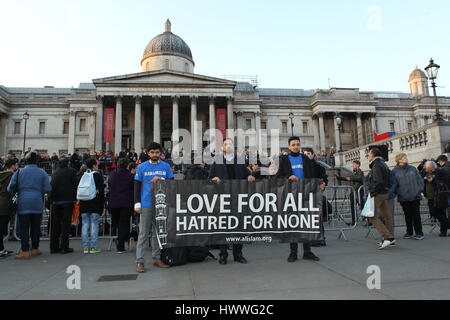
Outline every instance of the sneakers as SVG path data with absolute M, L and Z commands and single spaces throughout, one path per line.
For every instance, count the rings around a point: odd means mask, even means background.
M 392 242 L 388 240 L 383 240 L 381 244 L 378 249 L 381 250 L 385 248 L 390 246 Z
M 424 235 L 422 234 L 416 234 L 414 237 L 414 239 L 419 240 L 423 240 L 424 239 Z
M 90 253 L 90 249 L 89 248 L 85 248 L 83 251 L 84 254 L 89 254 Z
M 391 247 L 395 247 L 396 245 L 396 243 L 395 238 L 394 240 L 390 240 L 391 244 L 389 246 Z M 379 242 L 376 244 L 380 247 L 382 246 L 383 242 Z
M 29 251 L 22 251 L 22 252 L 16 255 L 15 258 L 16 259 L 30 259 L 31 255 Z
M 99 248 L 91 248 L 90 251 L 91 254 L 100 253 L 101 251 L 101 249 Z
M 32 249 L 31 252 L 31 256 L 37 256 L 43 254 L 41 253 L 43 252 L 38 249 Z
M 6 257 L 13 253 L 14 252 L 5 249 L 5 250 L 0 251 L 0 257 Z
M 413 237 L 413 235 L 411 234 L 406 233 L 403 237 L 403 239 L 412 239 Z

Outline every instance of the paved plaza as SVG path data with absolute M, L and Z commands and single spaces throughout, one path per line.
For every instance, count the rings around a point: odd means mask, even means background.
M 322 259 L 317 263 L 300 259 L 295 263 L 288 263 L 289 244 L 265 244 L 244 245 L 244 254 L 250 262 L 245 265 L 239 264 L 230 259 L 224 267 L 213 260 L 160 270 L 147 263 L 147 271 L 139 276 L 135 271 L 135 250 L 120 255 L 107 250 L 109 241 L 103 239 L 100 244 L 104 251 L 98 254 L 82 255 L 80 240 L 72 240 L 71 245 L 76 252 L 66 255 L 49 253 L 49 241 L 41 241 L 42 255 L 26 261 L 15 260 L 13 256 L 0 260 L 0 299 L 188 299 L 359 299 L 450 299 L 450 238 L 439 238 L 437 228 L 430 234 L 431 226 L 424 226 L 425 240 L 401 240 L 405 228 L 396 228 L 397 246 L 381 251 L 377 250 L 376 241 L 370 237 L 366 238 L 367 229 L 361 227 L 345 233 L 349 241 L 337 239 L 338 232 L 327 232 L 327 247 L 313 248 L 313 252 Z M 68 290 L 65 283 L 70 275 L 65 271 L 69 265 L 78 265 L 81 270 L 81 290 Z M 381 289 L 369 290 L 366 284 L 368 276 L 367 267 L 371 265 L 378 265 L 381 270 Z M 108 275 L 132 275 L 137 276 L 136 280 L 116 281 L 98 281 L 100 277 Z M 11 250 L 17 250 L 19 242 L 6 242 L 6 247 Z M 218 251 L 212 250 L 217 257 Z M 145 257 L 150 257 L 150 250 Z

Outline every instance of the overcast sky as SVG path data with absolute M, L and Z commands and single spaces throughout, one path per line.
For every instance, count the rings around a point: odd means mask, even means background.
M 347 87 L 373 91 L 396 91 L 409 92 L 408 77 L 416 64 L 423 70 L 432 56 L 441 67 L 437 82 L 439 95 L 450 95 L 450 80 L 449 1 L 397 0 L 384 1 L 378 0 L 292 1 L 214 0 L 168 1 L 138 0 L 44 1 L 0 0 L 0 84 L 9 87 L 40 87 L 48 84 L 57 87 L 77 87 L 80 82 L 88 82 L 97 78 L 139 72 L 144 49 L 151 39 L 164 31 L 164 22 L 168 17 L 172 23 L 172 32 L 182 37 L 192 50 L 196 74 L 219 77 L 223 75 L 258 75 L 259 87 L 312 89 L 334 87 Z

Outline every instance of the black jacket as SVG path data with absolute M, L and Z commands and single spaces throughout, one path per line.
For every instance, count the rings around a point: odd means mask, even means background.
M 85 213 L 97 213 L 101 215 L 103 211 L 105 200 L 104 188 L 104 184 L 102 176 L 98 171 L 94 175 L 94 179 L 96 186 L 97 192 L 97 196 L 93 199 L 91 200 L 79 201 L 80 214 Z
M 276 175 L 277 178 L 284 178 L 288 179 L 289 177 L 293 175 L 292 166 L 289 159 L 288 155 L 281 155 L 279 161 L 279 167 L 278 171 Z M 319 176 L 315 176 L 314 170 L 314 166 L 311 160 L 306 156 L 300 153 L 299 156 L 303 157 L 303 166 L 304 178 L 307 179 L 316 178 L 320 178 Z
M 318 163 L 315 159 L 312 160 L 313 168 L 313 177 L 316 178 L 322 179 L 325 184 L 328 185 L 328 176 L 324 167 Z
M 223 162 L 223 164 L 219 164 L 215 162 L 211 167 L 208 179 L 213 179 L 211 178 L 217 177 L 221 179 L 221 180 L 228 179 L 229 179 L 229 177 L 226 165 L 226 160 L 224 157 Z M 234 160 L 234 167 L 235 179 L 238 180 L 247 179 L 250 174 L 245 164 L 237 164 L 237 158 L 235 155 Z
M 2 171 L 4 172 L 0 172 L 0 216 L 12 216 L 13 214 L 14 213 L 9 210 L 9 203 L 11 200 L 11 195 L 7 190 L 7 188 L 13 175 L 13 172 L 7 171 Z
M 438 182 L 442 183 L 447 184 L 445 185 L 450 186 L 450 161 L 447 161 L 444 166 L 437 168 L 436 172 L 435 181 L 437 184 Z
M 51 182 L 52 191 L 51 191 L 49 199 L 50 202 L 69 201 L 76 201 L 76 195 L 77 191 L 78 181 L 76 174 L 77 172 L 72 168 L 65 167 L 67 168 L 60 168 L 55 171 L 52 177 Z
M 377 157 L 369 164 L 370 170 L 371 168 L 368 188 L 371 196 L 374 196 L 380 194 L 387 194 L 389 189 L 390 173 L 389 169 L 385 163 L 382 157 Z
M 204 180 L 208 179 L 208 172 L 205 168 L 201 168 L 199 165 L 193 165 L 189 167 L 188 170 L 186 177 L 187 180 Z

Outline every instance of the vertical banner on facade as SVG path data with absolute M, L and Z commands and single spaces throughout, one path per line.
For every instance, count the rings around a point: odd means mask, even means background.
M 104 142 L 107 143 L 111 143 L 113 142 L 114 124 L 114 109 L 112 108 L 105 108 L 104 111 Z
M 223 138 L 227 137 L 226 136 L 226 109 L 221 108 L 216 110 L 216 118 L 217 116 L 216 122 L 217 130 L 221 131 L 222 137 Z

